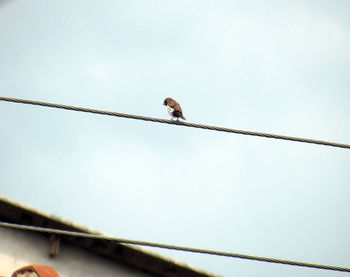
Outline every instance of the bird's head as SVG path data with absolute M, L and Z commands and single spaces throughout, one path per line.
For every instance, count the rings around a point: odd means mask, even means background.
M 163 103 L 163 105 L 167 105 L 169 100 L 170 100 L 172 99 L 168 97 L 168 98 L 165 99 Z

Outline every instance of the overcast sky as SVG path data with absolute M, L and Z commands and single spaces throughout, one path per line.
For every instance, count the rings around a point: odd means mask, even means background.
M 61 103 L 164 118 L 170 118 L 161 103 L 169 96 L 179 101 L 188 121 L 234 128 L 350 143 L 350 2 L 314 0 L 296 1 L 180 1 L 82 1 L 13 0 L 0 3 L 0 95 Z M 0 102 L 0 193 L 6 196 L 109 234 L 120 237 L 349 267 L 350 245 L 350 150 L 217 132 L 10 103 Z M 168 251 L 160 251 L 167 255 L 223 276 L 338 277 L 343 273 Z

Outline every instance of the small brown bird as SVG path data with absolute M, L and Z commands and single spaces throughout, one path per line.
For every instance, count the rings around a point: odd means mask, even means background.
M 173 99 L 171 98 L 167 98 L 163 101 L 165 102 L 162 104 L 167 106 L 167 110 L 170 116 L 171 115 L 173 119 L 174 117 L 177 118 L 178 121 L 180 117 L 181 118 L 185 120 L 187 119 L 183 116 L 182 110 L 179 103 Z

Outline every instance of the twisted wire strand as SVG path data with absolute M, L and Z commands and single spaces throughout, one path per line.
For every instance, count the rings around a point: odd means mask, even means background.
M 179 121 L 162 119 L 146 116 L 116 112 L 96 109 L 75 106 L 46 102 L 31 100 L 8 97 L 4 97 L 0 96 L 0 101 L 4 101 L 18 103 L 42 106 L 61 109 L 97 114 L 120 117 L 132 119 L 148 121 L 174 125 L 190 127 L 211 130 L 222 132 L 232 133 L 244 135 L 254 136 L 277 139 L 298 142 L 314 144 L 335 147 L 341 148 L 350 149 L 350 144 L 346 144 L 326 141 L 320 140 L 297 137 L 282 135 L 251 131 L 215 126 Z
M 272 263 L 311 268 L 344 272 L 350 272 L 350 268 L 326 265 L 303 262 L 280 259 L 257 256 L 236 253 L 212 250 L 189 247 L 172 245 L 170 244 L 157 243 L 144 241 L 127 239 L 97 234 L 85 233 L 68 231 L 55 229 L 24 225 L 4 222 L 0 222 L 0 227 L 24 230 L 45 233 L 68 236 L 85 238 L 109 241 L 117 243 L 127 244 L 151 247 L 188 252 L 220 256 L 265 262 Z

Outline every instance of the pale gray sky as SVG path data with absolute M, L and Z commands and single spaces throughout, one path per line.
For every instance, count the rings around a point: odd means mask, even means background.
M 350 77 L 350 1 L 155 1 L 71 1 L 15 0 L 2 2 L 0 9 L 0 95 L 54 102 L 167 118 L 163 100 L 169 96 L 179 101 L 188 120 L 192 122 L 350 143 Z M 0 190 L 1 194 L 116 236 L 128 238 L 349 267 L 350 243 L 350 201 L 350 150 L 222 133 L 8 103 L 0 102 Z M 339 273 L 169 251 L 160 252 L 224 276 L 312 276 L 344 276 Z

